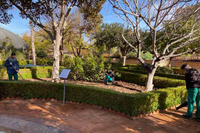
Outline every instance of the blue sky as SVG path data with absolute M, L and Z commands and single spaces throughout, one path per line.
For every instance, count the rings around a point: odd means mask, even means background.
M 7 25 L 3 24 L 0 23 L 0 27 L 8 30 L 15 33 L 16 34 L 22 35 L 26 32 L 29 31 L 30 27 L 29 29 L 29 21 L 25 19 L 22 19 L 19 15 L 19 11 L 15 9 L 10 12 L 12 13 L 14 17 L 11 22 Z M 102 9 L 101 13 L 103 16 L 103 22 L 107 23 L 111 23 L 118 22 L 122 23 L 124 22 L 113 13 L 112 8 L 108 2 L 106 2 Z

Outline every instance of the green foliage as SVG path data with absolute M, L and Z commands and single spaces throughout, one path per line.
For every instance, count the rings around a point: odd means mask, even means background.
M 157 74 L 174 74 L 174 73 L 173 69 L 166 67 L 158 67 L 156 71 Z M 142 71 L 146 73 L 148 71 L 141 65 L 126 65 L 126 67 L 122 67 L 125 68 L 127 67 L 129 70 L 138 71 Z
M 104 59 L 103 57 L 97 58 L 99 57 L 95 57 L 91 55 L 86 55 L 83 59 L 84 64 L 83 67 L 84 71 L 84 75 L 83 79 L 87 81 L 96 81 L 100 80 L 101 75 L 102 77 L 104 66 Z
M 179 87 L 173 88 L 161 89 L 157 91 L 156 92 L 156 93 L 160 93 L 159 102 L 160 107 L 158 107 L 162 110 L 166 109 L 179 104 L 185 102 L 187 97 L 187 91 L 185 86 L 181 86 Z
M 53 63 L 52 59 L 46 58 L 38 58 L 36 59 L 37 65 L 49 66 L 47 65 L 53 65 Z
M 185 79 L 184 75 L 173 74 L 169 74 L 156 72 L 155 76 L 163 77 L 175 79 L 180 79 L 184 80 Z M 147 74 L 147 72 L 142 70 L 133 69 L 129 69 L 126 67 L 122 67 L 117 69 L 120 71 L 121 70 L 122 71 L 131 72 L 141 74 Z M 175 72 L 173 68 L 174 74 Z
M 172 68 L 175 74 L 185 75 L 185 71 L 184 71 L 179 68 Z
M 127 94 L 114 91 L 106 89 L 70 84 L 66 84 L 66 92 L 65 101 L 71 101 L 75 102 L 101 106 L 104 108 L 107 108 L 127 114 L 131 116 L 137 116 L 141 114 L 150 113 L 160 109 L 165 109 L 170 107 L 181 103 L 185 101 L 186 95 L 186 91 L 185 87 L 169 88 L 151 92 L 132 94 Z M 63 84 L 50 83 L 32 82 L 6 82 L 0 81 L 0 94 L 4 97 L 22 97 L 26 99 L 35 98 L 41 98 L 39 99 L 48 98 L 54 98 L 62 101 L 63 95 L 62 97 L 63 91 Z
M 100 80 L 101 75 L 102 77 L 104 66 L 104 58 L 102 57 L 95 57 L 91 55 L 87 55 L 82 58 L 78 57 L 70 58 L 65 59 L 65 65 L 66 67 L 71 69 L 71 76 L 72 76 L 74 80 L 81 80 L 92 81 L 96 81 Z
M 23 68 L 21 66 L 19 71 L 22 76 L 24 79 L 39 78 L 51 78 L 52 72 L 52 67 L 39 67 L 27 68 Z M 8 78 L 7 71 L 5 67 L 1 68 L 0 69 L 0 79 L 4 79 Z M 20 75 L 19 78 L 21 79 Z
M 134 38 L 133 40 L 131 34 L 132 30 L 130 28 L 126 28 L 123 30 L 124 25 L 117 23 L 114 23 L 110 24 L 102 24 L 100 28 L 96 32 L 94 36 L 96 37 L 94 37 L 96 40 L 95 45 L 100 48 L 106 48 L 106 50 L 110 52 L 111 49 L 115 47 L 119 48 L 122 54 L 122 55 L 126 56 L 132 49 L 125 41 L 122 37 L 122 33 L 123 33 L 125 37 L 130 43 L 134 44 Z
M 158 67 L 157 71 L 156 72 L 156 73 L 169 74 L 173 74 L 175 72 L 173 70 L 167 67 Z
M 141 57 L 145 60 L 152 60 L 153 59 L 153 55 L 151 53 L 142 51 Z M 137 56 L 136 52 L 133 51 L 128 54 L 128 58 L 134 59 L 138 57 Z
M 121 73 L 121 77 L 115 79 L 127 82 L 134 83 L 140 85 L 145 86 L 147 77 L 146 75 L 142 74 L 135 73 L 131 72 L 119 71 Z M 153 82 L 155 87 L 158 88 L 176 87 L 177 86 L 185 85 L 185 81 L 183 80 L 169 78 L 154 76 L 154 78 Z
M 26 58 L 24 53 L 19 51 L 16 51 L 16 59 L 19 60 L 25 60 L 25 58 Z
M 38 53 L 37 51 L 37 57 L 42 58 L 46 58 L 47 56 L 46 52 L 42 50 L 41 49 Z

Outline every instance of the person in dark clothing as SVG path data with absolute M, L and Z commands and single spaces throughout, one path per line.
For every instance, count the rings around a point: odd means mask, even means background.
M 107 85 L 109 81 L 110 82 L 114 83 L 114 78 L 115 74 L 114 69 L 111 69 L 110 72 L 107 72 L 105 80 L 105 84 Z
M 15 57 L 16 56 L 14 52 L 13 54 L 12 52 L 11 57 L 8 58 L 5 63 L 5 67 L 7 67 L 7 71 L 8 75 L 10 81 L 12 81 L 12 77 L 14 76 L 14 80 L 17 81 L 18 81 L 18 76 L 19 66 L 18 62 Z
M 180 105 L 181 106 L 176 107 L 176 110 L 178 110 L 184 107 L 188 106 L 188 102 L 186 100 L 185 102 Z
M 187 113 L 184 115 L 183 116 L 184 118 L 189 119 L 193 116 L 192 115 L 194 108 L 195 100 L 197 105 L 196 117 L 197 121 L 199 121 L 200 123 L 200 73 L 197 69 L 193 68 L 192 68 L 187 64 L 183 64 L 181 67 L 182 70 L 185 70 L 185 75 L 186 87 L 188 92 L 187 105 L 188 103 L 187 107 L 188 105 Z M 186 102 L 185 103 L 186 105 Z

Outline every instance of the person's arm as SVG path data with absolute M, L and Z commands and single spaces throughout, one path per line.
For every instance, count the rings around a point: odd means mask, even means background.
M 10 63 L 9 59 L 7 59 L 4 65 L 6 66 L 4 67 L 10 67 L 11 66 Z

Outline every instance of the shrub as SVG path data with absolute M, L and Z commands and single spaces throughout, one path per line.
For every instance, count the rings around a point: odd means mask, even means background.
M 156 71 L 156 73 L 169 74 L 173 74 L 174 73 L 173 69 L 171 69 L 167 67 L 158 67 Z M 142 71 L 147 72 L 147 70 L 141 65 L 126 65 L 126 69 L 127 68 L 131 70 Z
M 101 106 L 105 108 L 109 108 L 113 110 L 122 112 L 123 113 L 128 114 L 131 116 L 136 116 L 140 114 L 149 113 L 157 110 L 159 105 L 158 106 L 158 101 L 159 95 L 160 94 L 151 92 L 145 93 L 132 94 L 128 94 L 117 92 L 110 90 L 98 88 L 70 84 L 66 84 L 66 100 L 69 101 L 79 102 L 89 104 Z M 48 83 L 30 82 L 0 82 L 0 94 L 5 97 L 22 97 L 26 99 L 35 98 L 55 98 L 59 100 L 62 100 L 63 92 L 63 84 Z
M 185 78 L 185 76 L 184 75 L 170 74 L 160 73 L 156 72 L 155 75 L 156 76 L 169 78 L 176 79 L 180 79 L 184 80 Z M 147 74 L 147 72 L 145 71 L 143 71 L 135 69 L 131 69 L 131 70 L 126 67 L 122 67 L 117 69 L 120 71 L 121 70 L 122 71 L 131 72 L 141 74 Z
M 47 56 L 46 52 L 45 52 L 41 50 L 37 53 L 37 57 L 42 58 L 46 58 Z
M 179 68 L 172 68 L 175 74 L 184 75 L 185 75 L 185 71 L 184 71 Z
M 179 87 L 173 88 L 161 89 L 157 91 L 155 91 L 155 93 L 159 93 L 160 95 L 159 99 L 159 103 L 160 107 L 158 107 L 162 110 L 166 109 L 179 104 L 185 102 L 187 97 L 187 91 L 185 86 L 181 86 Z
M 104 58 L 102 57 L 96 57 L 92 55 L 87 55 L 82 58 L 78 57 L 70 58 L 65 59 L 65 65 L 66 67 L 71 69 L 71 76 L 69 77 L 73 77 L 74 80 L 80 80 L 93 81 L 97 81 L 101 79 L 99 78 L 103 75 L 104 63 Z
M 131 116 L 137 116 L 140 114 L 150 113 L 160 109 L 165 109 L 170 107 L 181 103 L 185 101 L 186 97 L 186 91 L 185 87 L 169 88 L 151 92 L 140 93 L 132 94 L 127 94 L 118 92 L 111 90 L 100 88 L 90 87 L 71 84 L 66 84 L 66 93 L 65 100 L 94 105 L 102 106 L 103 108 L 107 108 L 127 114 Z M 0 94 L 4 97 L 22 97 L 26 99 L 35 98 L 55 98 L 62 101 L 63 91 L 63 84 L 35 82 L 6 82 L 0 81 Z
M 49 66 L 47 65 L 53 65 L 53 63 L 52 59 L 46 58 L 38 58 L 36 59 L 37 65 Z
M 147 77 L 147 75 L 141 74 L 130 72 L 120 71 L 121 75 L 121 77 L 115 79 L 118 80 L 119 80 L 127 82 L 134 83 L 140 85 L 145 86 Z M 185 81 L 183 80 L 173 79 L 169 78 L 161 77 L 154 76 L 154 86 L 157 88 L 161 88 L 174 87 L 178 86 L 185 85 Z
M 20 73 L 24 79 L 37 78 L 50 78 L 52 74 L 52 66 L 51 68 L 49 67 L 44 68 L 46 67 L 35 67 L 33 68 L 29 68 L 21 69 L 21 67 L 19 71 Z M 5 67 L 4 67 L 0 69 L 0 79 L 6 79 L 8 78 L 7 71 Z M 20 75 L 19 78 L 21 79 Z
M 144 60 L 152 60 L 153 59 L 153 55 L 151 53 L 147 52 L 142 52 L 142 55 L 141 55 Z M 130 52 L 127 56 L 127 58 L 132 58 L 130 59 L 135 58 L 137 57 L 137 54 L 136 53 L 132 51 L 133 52 Z
M 174 73 L 173 69 L 171 69 L 167 67 L 158 67 L 157 71 L 156 72 L 156 73 L 169 74 L 174 74 Z
M 19 60 L 25 60 L 25 54 L 23 52 L 17 51 L 16 54 L 16 58 Z

